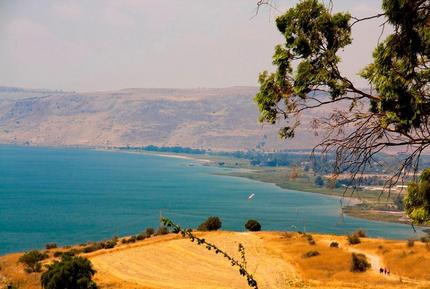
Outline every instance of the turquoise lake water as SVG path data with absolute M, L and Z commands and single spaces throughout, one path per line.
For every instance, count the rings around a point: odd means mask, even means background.
M 340 207 L 338 199 L 317 194 L 286 190 L 273 185 L 241 178 L 215 175 L 228 169 L 204 166 L 190 160 L 149 155 L 77 149 L 64 149 L 0 146 L 0 255 L 9 252 L 43 248 L 46 243 L 53 242 L 63 245 L 106 239 L 116 235 L 136 234 L 149 226 L 158 227 L 160 211 L 185 227 L 195 227 L 210 215 L 219 216 L 223 222 L 223 229 L 241 231 L 246 220 L 253 218 L 260 221 L 264 230 L 291 230 L 296 226 L 298 230 L 342 234 L 361 228 L 365 229 L 370 236 L 404 239 L 416 236 L 411 227 L 406 225 L 361 220 L 339 215 Z M 247 197 L 252 191 L 255 196 L 250 202 Z

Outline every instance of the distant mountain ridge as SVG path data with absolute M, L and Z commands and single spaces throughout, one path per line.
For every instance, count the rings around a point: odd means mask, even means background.
M 258 110 L 253 98 L 259 89 L 255 87 L 244 87 L 177 89 L 137 88 L 122 89 L 117 91 L 76 93 L 58 90 L 28 89 L 5 87 L 0 87 L 0 143 L 57 146 L 88 146 L 95 147 L 118 146 L 144 146 L 148 145 L 167 146 L 182 146 L 218 150 L 245 150 L 259 148 L 266 150 L 293 149 L 311 149 L 316 142 L 313 132 L 305 124 L 293 141 L 285 141 L 279 140 L 276 127 L 258 123 Z

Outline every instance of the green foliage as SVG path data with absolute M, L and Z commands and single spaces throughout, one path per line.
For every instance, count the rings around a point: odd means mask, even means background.
M 303 237 L 305 237 L 307 241 L 310 245 L 314 245 L 316 244 L 315 240 L 314 240 L 312 235 L 310 234 L 305 234 L 307 233 L 303 234 Z
M 306 100 L 308 92 L 324 83 L 330 88 L 331 97 L 336 98 L 345 93 L 347 84 L 339 75 L 338 70 L 334 69 L 340 60 L 336 53 L 347 45 L 351 43 L 351 31 L 349 22 L 352 17 L 347 13 L 340 13 L 332 14 L 321 2 L 314 0 L 305 0 L 298 3 L 296 7 L 292 8 L 275 20 L 279 32 L 284 36 L 285 44 L 275 46 L 275 53 L 273 57 L 273 64 L 278 67 L 276 73 L 262 72 L 259 77 L 260 90 L 255 98 L 260 110 L 260 121 L 265 121 L 273 124 L 276 123 L 279 112 L 277 108 L 279 102 L 288 110 L 294 111 L 297 107 L 297 100 Z M 281 137 L 286 138 L 293 137 L 295 129 L 299 123 L 295 123 L 291 126 L 286 126 L 280 130 Z M 299 60 L 297 68 L 293 69 L 295 60 Z
M 248 286 L 255 289 L 258 289 L 257 281 L 254 278 L 252 274 L 248 272 L 246 266 L 247 266 L 245 254 L 245 249 L 243 245 L 239 242 L 238 249 L 239 253 L 241 257 L 241 262 L 237 260 L 215 245 L 206 241 L 205 239 L 195 236 L 192 232 L 192 230 L 186 229 L 186 230 L 177 225 L 167 218 L 163 217 L 161 219 L 162 223 L 173 231 L 177 231 L 184 237 L 189 238 L 192 242 L 196 242 L 198 246 L 199 245 L 205 246 L 207 250 L 215 252 L 215 254 L 220 254 L 230 262 L 232 266 L 235 266 L 239 268 L 239 274 L 247 279 Z
M 84 252 L 82 253 L 89 253 L 97 251 L 104 248 L 103 247 L 100 243 L 96 243 L 94 244 L 89 245 L 85 247 L 84 247 L 82 251 Z
M 92 278 L 96 272 L 93 268 L 91 262 L 87 259 L 80 257 L 75 257 L 65 256 L 59 261 L 55 261 L 51 264 L 47 266 L 47 271 L 42 274 L 41 281 L 42 288 L 47 289 L 64 289 L 68 288 L 79 289 L 97 289 L 97 285 L 92 279 Z
M 53 249 L 57 248 L 57 244 L 55 243 L 48 243 L 47 245 L 46 243 L 46 247 L 45 245 L 46 249 L 50 250 L 48 249 Z
M 135 236 L 130 236 L 129 238 L 125 238 L 121 240 L 122 245 L 123 244 L 134 243 L 137 241 L 137 237 Z
M 36 250 L 32 250 L 23 254 L 19 259 L 18 262 L 22 263 L 25 267 L 24 270 L 28 273 L 36 272 L 40 272 L 41 269 L 41 265 L 40 261 L 44 260 L 45 259 L 49 256 L 45 253 L 40 252 Z
M 323 187 L 324 185 L 324 180 L 321 176 L 317 176 L 314 181 L 314 184 L 319 187 Z
M 213 216 L 209 216 L 208 219 L 201 224 L 199 225 L 198 230 L 201 231 L 212 231 L 220 229 L 222 225 L 222 223 L 219 217 Z
M 149 227 L 145 229 L 145 233 L 147 238 L 151 237 L 154 233 L 155 231 L 153 228 Z
M 339 246 L 338 242 L 334 242 L 336 241 L 332 242 L 331 241 L 330 246 L 332 248 L 338 248 Z
M 104 242 L 103 241 L 104 245 L 103 248 L 106 249 L 111 249 L 115 247 L 117 243 L 118 242 L 114 239 L 110 240 L 108 240 Z
M 245 227 L 248 231 L 260 231 L 261 229 L 261 225 L 258 221 L 254 220 L 251 219 L 246 222 Z
M 409 184 L 407 189 L 407 193 L 404 199 L 404 205 L 406 213 L 413 222 L 419 224 L 424 224 L 429 223 L 430 219 L 430 168 L 423 170 L 418 181 L 419 182 L 413 182 Z
M 161 227 L 158 227 L 156 232 L 155 233 L 156 236 L 161 235 L 165 235 L 169 233 L 169 229 L 168 228 L 164 226 L 159 226 Z
M 372 266 L 370 264 L 367 260 L 366 256 L 363 254 L 356 253 L 352 253 L 351 264 L 350 270 L 353 272 L 364 272 L 369 268 Z
M 338 98 L 354 88 L 351 82 L 340 74 L 338 67 L 340 60 L 338 52 L 351 43 L 351 15 L 347 13 L 331 13 L 321 0 L 303 0 L 276 19 L 277 30 L 284 36 L 285 44 L 276 46 L 273 62 L 277 69 L 276 73 L 269 74 L 265 71 L 259 75 L 260 90 L 255 99 L 261 111 L 260 120 L 275 124 L 279 112 L 275 107 L 282 101 L 288 111 L 293 110 L 297 103 L 294 98 L 308 99 L 308 93 L 321 86 L 326 86 L 332 99 Z M 428 2 L 408 0 L 384 0 L 382 6 L 387 22 L 395 27 L 395 33 L 391 34 L 374 49 L 373 62 L 363 69 L 361 76 L 369 81 L 377 91 L 378 97 L 372 99 L 370 111 L 379 114 L 381 125 L 387 127 L 391 125 L 399 132 L 408 132 L 413 127 L 418 127 L 430 112 L 428 108 L 429 102 L 424 92 L 429 81 L 430 73 L 426 59 L 430 54 L 430 35 L 428 31 Z M 280 134 L 285 137 L 294 136 L 294 127 L 284 127 Z M 295 60 L 299 60 L 297 66 L 292 65 Z
M 140 235 L 139 233 L 136 237 L 137 240 L 144 240 L 146 238 L 146 234 L 142 233 Z
M 335 172 L 350 171 L 354 178 L 374 161 L 374 156 L 386 148 L 395 147 L 410 147 L 396 168 L 399 174 L 418 167 L 418 161 L 423 151 L 430 146 L 430 95 L 429 91 L 430 73 L 430 41 L 429 18 L 430 2 L 410 0 L 382 0 L 382 13 L 361 19 L 353 17 L 348 13 L 338 12 L 329 5 L 324 4 L 332 1 L 312 0 L 302 0 L 276 19 L 276 25 L 283 38 L 283 43 L 275 46 L 275 51 L 272 59 L 276 69 L 272 74 L 264 70 L 259 76 L 260 88 L 254 99 L 260 109 L 259 121 L 271 124 L 284 122 L 278 133 L 283 138 L 291 138 L 295 136 L 295 130 L 300 124 L 300 116 L 303 111 L 323 107 L 328 108 L 331 114 L 317 119 L 311 125 L 316 128 L 325 128 L 325 134 L 318 146 L 326 153 L 335 152 L 336 158 L 334 165 Z M 384 24 L 393 27 L 387 37 L 375 45 L 372 62 L 363 68 L 360 74 L 372 87 L 372 91 L 358 89 L 350 79 L 343 75 L 340 67 L 340 54 L 352 41 L 350 28 L 360 22 L 381 17 Z M 430 218 L 428 204 L 411 196 L 412 209 L 406 208 L 411 219 L 418 223 L 426 223 Z M 412 194 L 422 194 L 424 190 L 411 186 Z M 334 110 L 328 105 L 338 103 L 342 105 Z M 335 183 L 327 186 L 335 188 Z
M 309 258 L 317 256 L 321 255 L 320 254 L 318 251 L 313 250 L 311 251 L 306 252 L 303 256 L 303 258 Z
M 355 234 L 352 234 L 347 236 L 348 243 L 351 245 L 353 245 L 361 243 L 360 237 Z

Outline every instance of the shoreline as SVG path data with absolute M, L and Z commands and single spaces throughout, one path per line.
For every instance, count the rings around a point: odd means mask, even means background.
M 219 165 L 219 163 L 228 160 L 237 161 L 236 166 L 240 160 L 243 163 L 243 159 L 236 159 L 232 157 L 218 156 L 184 154 L 176 153 L 143 151 L 123 150 L 117 148 L 81 147 L 56 147 L 52 146 L 46 148 L 75 149 L 85 149 L 95 151 L 121 153 L 146 155 L 180 159 L 193 161 L 206 166 L 229 169 L 234 170 L 231 172 L 219 173 L 219 175 L 234 177 L 238 177 L 266 183 L 272 184 L 282 189 L 293 190 L 302 192 L 334 197 L 339 200 L 342 206 L 342 211 L 348 216 L 365 220 L 376 221 L 380 221 L 401 224 L 410 224 L 401 214 L 401 211 L 387 211 L 377 210 L 370 208 L 360 208 L 360 204 L 365 204 L 366 200 L 351 196 L 343 196 L 336 192 L 325 191 L 320 188 L 314 190 L 310 187 L 306 188 L 299 188 L 293 184 L 289 185 L 281 184 L 275 181 L 268 181 L 262 178 L 258 177 L 258 173 L 265 172 L 257 168 L 229 166 L 230 165 Z M 270 167 L 263 167 L 267 170 L 274 170 Z

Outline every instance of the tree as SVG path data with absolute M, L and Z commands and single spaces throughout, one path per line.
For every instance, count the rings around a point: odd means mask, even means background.
M 419 182 L 412 182 L 408 185 L 407 192 L 404 199 L 404 205 L 405 211 L 409 217 L 414 223 L 421 224 L 430 223 L 430 167 L 422 172 L 418 181 Z
M 314 182 L 316 186 L 320 187 L 324 186 L 324 180 L 321 176 L 317 176 L 314 181 Z
M 220 229 L 222 225 L 222 223 L 219 217 L 213 216 L 209 217 L 208 218 L 206 221 L 199 225 L 198 230 L 203 231 L 211 231 Z
M 61 261 L 55 261 L 51 264 L 47 266 L 47 271 L 42 274 L 41 281 L 42 288 L 47 289 L 62 289 L 66 288 L 81 289 L 97 289 L 97 285 L 92 279 L 92 278 L 96 272 L 93 268 L 91 262 L 85 258 L 77 256 L 71 256 L 63 255 Z
M 45 253 L 42 253 L 36 250 L 32 250 L 32 251 L 27 252 L 20 257 L 18 261 L 21 263 L 23 263 L 25 267 L 25 271 L 28 273 L 36 272 L 40 272 L 42 266 L 41 265 L 40 261 L 41 261 L 47 258 L 49 256 Z
M 245 228 L 250 231 L 260 231 L 261 229 L 261 225 L 258 221 L 254 220 L 250 219 L 252 220 L 248 220 L 245 225 Z
M 409 170 L 417 170 L 421 154 L 430 144 L 430 92 L 429 88 L 430 70 L 430 35 L 429 31 L 430 15 L 430 2 L 422 0 L 382 0 L 383 13 L 360 19 L 354 17 L 347 13 L 334 13 L 319 0 L 303 0 L 276 19 L 276 26 L 285 39 L 284 43 L 275 47 L 273 62 L 277 69 L 274 73 L 262 72 L 259 77 L 260 89 L 255 98 L 260 110 L 260 121 L 272 124 L 285 122 L 279 133 L 282 138 L 293 138 L 296 129 L 300 124 L 300 116 L 305 111 L 325 107 L 331 108 L 330 113 L 312 122 L 314 128 L 322 129 L 326 132 L 314 152 L 332 153 L 337 157 L 334 166 L 334 173 L 350 172 L 358 182 L 363 171 L 375 163 L 375 155 L 388 148 L 399 147 L 407 149 L 407 153 L 396 171 L 385 185 L 390 186 L 402 179 Z M 339 69 L 340 58 L 338 53 L 352 43 L 351 27 L 367 19 L 384 18 L 384 26 L 391 26 L 393 32 L 377 45 L 374 51 L 372 62 L 363 68 L 360 74 L 375 90 L 358 89 Z

